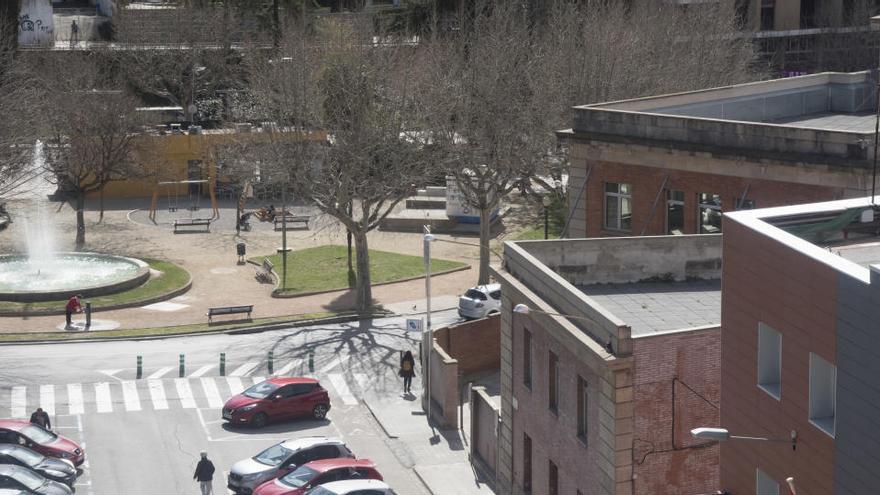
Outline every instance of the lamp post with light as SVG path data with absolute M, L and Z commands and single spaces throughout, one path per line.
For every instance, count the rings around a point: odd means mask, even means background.
M 735 440 L 754 441 L 784 443 L 789 443 L 794 451 L 797 445 L 797 431 L 791 430 L 788 438 L 773 438 L 733 435 L 726 429 L 722 428 L 699 427 L 691 430 L 692 437 L 722 442 L 726 441 Z M 796 495 L 795 481 L 793 477 L 787 477 L 785 481 L 789 488 L 791 495 Z
M 426 405 L 428 418 L 430 423 L 432 418 L 431 380 L 430 374 L 431 368 L 431 357 L 433 345 L 431 318 L 431 271 L 430 244 L 435 240 L 435 236 L 431 234 L 429 225 L 424 225 L 423 250 L 425 269 L 426 273 L 425 280 L 426 304 L 426 325 L 422 335 L 422 359 L 424 386 L 426 393 Z
M 549 208 L 553 202 L 549 196 L 550 195 L 545 195 L 542 199 L 542 203 L 544 211 L 544 239 L 547 240 L 548 238 L 548 219 Z

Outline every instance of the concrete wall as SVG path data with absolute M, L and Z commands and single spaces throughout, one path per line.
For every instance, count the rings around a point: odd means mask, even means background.
M 482 371 L 498 370 L 500 365 L 500 315 L 494 315 L 486 318 L 465 322 L 434 330 L 434 337 L 436 341 L 450 357 L 458 361 L 458 372 L 464 375 Z
M 491 474 L 496 474 L 497 468 L 498 430 L 500 415 L 500 409 L 485 391 L 485 387 L 476 386 L 471 389 L 470 404 L 470 427 L 471 435 L 470 454 L 472 459 L 482 463 Z
M 447 354 L 435 341 L 433 345 L 431 360 L 431 396 L 433 404 L 432 416 L 444 428 L 455 429 L 459 428 L 458 415 L 458 408 L 460 404 L 458 383 L 459 379 L 458 362 Z
M 23 46 L 28 45 L 52 45 L 54 42 L 54 27 L 53 10 L 50 0 L 21 0 L 21 4 L 19 12 L 18 37 L 18 43 Z

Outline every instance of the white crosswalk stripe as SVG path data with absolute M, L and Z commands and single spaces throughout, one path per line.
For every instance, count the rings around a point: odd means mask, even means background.
M 253 384 L 257 384 L 263 382 L 266 378 L 262 376 L 255 376 L 253 377 L 252 378 Z
M 125 407 L 127 411 L 140 411 L 141 409 L 139 394 L 138 394 L 136 382 L 129 380 L 121 382 Z
M 328 377 L 331 384 L 335 389 L 345 405 L 355 405 L 359 402 L 352 394 L 347 384 L 343 375 L 339 373 L 332 373 L 328 375 Z
M 255 370 L 259 363 L 255 362 L 247 362 L 235 369 L 229 376 L 236 377 L 246 376 Z
M 295 360 L 290 362 L 282 367 L 276 370 L 274 374 L 276 376 L 280 376 L 288 374 L 293 370 L 301 367 L 303 360 Z
M 148 380 L 153 379 L 157 379 L 162 377 L 166 374 L 173 370 L 175 368 L 172 366 L 167 366 L 169 367 L 164 367 L 158 370 L 147 377 Z
M 231 394 L 237 394 L 243 391 L 244 389 L 241 378 L 237 377 L 228 377 L 226 378 Z
M 152 400 L 153 408 L 156 410 L 167 410 L 169 407 L 166 398 L 163 384 L 161 380 L 148 380 L 148 386 Z
M 219 408 L 223 406 L 217 386 L 213 378 L 207 377 L 201 377 L 199 379 L 202 385 L 209 407 L 214 408 Z
M 181 402 L 181 407 L 191 409 L 197 407 L 196 403 L 193 397 L 193 393 L 188 380 L 184 378 L 178 378 L 174 380 L 178 396 Z
M 352 373 L 362 393 L 366 391 L 369 387 L 370 383 L 368 375 L 364 373 Z
M 81 383 L 72 383 L 67 385 L 67 398 L 69 410 L 69 414 L 73 415 L 85 413 L 84 408 Z
M 40 393 L 39 406 L 50 415 L 55 415 L 55 394 L 54 385 L 40 385 Z
M 27 398 L 27 389 L 23 386 L 17 386 L 12 388 L 11 393 L 11 403 L 10 414 L 12 418 L 23 418 L 26 416 Z
M 106 382 L 94 383 L 95 397 L 95 402 L 98 413 L 107 413 L 112 412 L 113 409 L 109 383 Z
M 200 377 L 204 375 L 211 370 L 214 366 L 215 365 L 205 365 L 201 367 L 198 370 L 188 376 L 191 378 L 195 378 Z

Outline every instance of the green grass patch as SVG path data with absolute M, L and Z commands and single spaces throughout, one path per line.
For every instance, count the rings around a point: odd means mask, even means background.
M 347 246 L 328 245 L 289 252 L 287 262 L 286 290 L 280 292 L 286 295 L 348 289 Z M 373 284 L 393 282 L 423 275 L 425 271 L 423 257 L 382 251 L 370 250 L 370 275 Z M 461 262 L 431 258 L 432 272 L 439 272 L 463 267 L 467 265 Z M 282 261 L 280 253 L 268 257 L 273 264 L 275 272 L 281 275 L 282 269 Z M 252 260 L 260 264 L 266 257 L 260 257 Z
M 544 240 L 544 231 L 543 226 L 539 228 L 528 228 L 523 230 L 516 234 L 514 240 L 520 241 L 525 240 Z M 559 233 L 550 231 L 548 233 L 548 239 L 559 239 Z
M 190 279 L 189 273 L 184 269 L 170 262 L 151 259 L 143 259 L 153 269 L 163 273 L 157 277 L 152 276 L 144 284 L 129 290 L 109 295 L 86 298 L 94 308 L 98 308 L 151 301 L 155 299 L 184 287 Z M 63 309 L 67 299 L 60 300 L 35 302 L 31 303 L 0 301 L 0 313 L 23 312 L 33 312 L 37 314 L 48 311 Z
M 318 312 L 291 316 L 255 319 L 246 321 L 235 321 L 228 324 L 216 323 L 210 325 L 206 323 L 164 327 L 121 329 L 101 331 L 47 332 L 17 333 L 0 334 L 0 342 L 41 341 L 59 341 L 102 338 L 127 338 L 184 334 L 192 334 L 214 332 L 221 332 L 245 328 L 272 324 L 295 323 L 301 321 L 349 315 L 353 312 Z

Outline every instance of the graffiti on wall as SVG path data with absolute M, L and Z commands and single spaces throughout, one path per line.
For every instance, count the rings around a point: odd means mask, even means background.
M 53 9 L 49 0 L 22 0 L 18 22 L 19 33 L 18 31 L 19 43 L 23 45 L 50 44 L 54 42 L 54 32 Z

